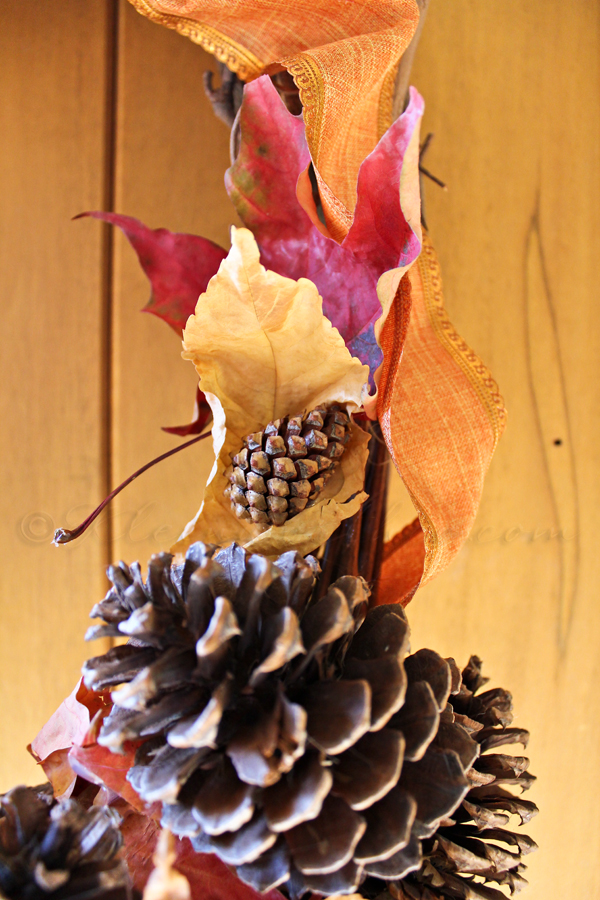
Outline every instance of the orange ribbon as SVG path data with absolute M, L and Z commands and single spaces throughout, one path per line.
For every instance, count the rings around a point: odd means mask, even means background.
M 489 371 L 456 332 L 445 314 L 438 260 L 427 235 L 423 234 L 423 250 L 416 264 L 402 280 L 379 338 L 385 356 L 379 383 L 377 413 L 390 454 L 420 516 L 385 546 L 377 603 L 401 602 L 406 606 L 416 590 L 447 566 L 461 547 L 472 526 L 480 502 L 484 477 L 505 423 L 506 414 L 498 388 Z

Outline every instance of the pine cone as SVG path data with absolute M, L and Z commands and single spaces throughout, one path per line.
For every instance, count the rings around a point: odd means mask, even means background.
M 399 882 L 388 886 L 389 895 L 397 900 L 443 900 L 448 897 L 466 900 L 505 900 L 505 894 L 490 886 L 490 882 L 508 886 L 512 895 L 527 884 L 522 874 L 526 867 L 520 859 L 538 846 L 526 835 L 506 830 L 512 815 L 519 816 L 521 825 L 527 823 L 538 811 L 536 805 L 511 793 L 505 786 L 518 786 L 523 793 L 536 779 L 527 772 L 529 761 L 526 757 L 492 752 L 509 744 L 520 743 L 526 748 L 530 733 L 520 728 L 510 727 L 513 717 L 511 695 L 503 689 L 489 690 L 481 694 L 476 693 L 489 680 L 481 675 L 481 659 L 473 655 L 462 673 L 460 689 L 452 695 L 441 717 L 440 727 L 434 744 L 454 746 L 466 765 L 468 759 L 459 750 L 467 733 L 475 740 L 480 752 L 466 772 L 470 788 L 463 801 L 450 818 L 444 818 L 431 838 L 423 842 L 423 863 L 420 869 Z M 385 884 L 373 881 L 364 885 L 363 892 L 370 897 L 386 897 Z
M 0 897 L 23 900 L 131 900 L 132 895 L 127 868 L 117 855 L 122 842 L 118 827 L 119 815 L 107 807 L 93 807 L 87 811 L 73 799 L 54 802 L 49 789 L 21 787 L 14 788 L 0 798 Z
M 341 577 L 320 600 L 312 598 L 317 562 L 288 551 L 274 564 L 235 545 L 223 550 L 195 543 L 182 566 L 173 566 L 167 553 L 152 557 L 146 584 L 137 565 L 109 569 L 114 588 L 92 612 L 108 624 L 91 629 L 89 636 L 130 634 L 132 641 L 84 664 L 85 683 L 97 690 L 123 685 L 112 693 L 115 705 L 98 735 L 100 743 L 118 752 L 125 741 L 143 739 L 128 779 L 144 801 L 163 803 L 162 824 L 181 836 L 189 836 L 197 851 L 214 853 L 237 870 L 239 877 L 261 891 L 277 886 L 293 899 L 310 890 L 325 895 L 354 892 L 362 883 L 396 882 L 422 866 L 422 848 L 463 801 L 473 783 L 467 778 L 480 751 L 467 712 L 454 715 L 447 703 L 451 690 L 463 705 L 487 703 L 484 696 L 471 700 L 455 664 L 426 649 L 408 657 L 408 626 L 402 608 L 382 605 L 368 611 L 368 588 L 362 578 Z
M 317 408 L 304 415 L 291 416 L 270 422 L 263 431 L 248 435 L 244 440 L 244 447 L 233 459 L 233 470 L 230 476 L 231 485 L 225 490 L 231 499 L 232 509 L 238 518 L 248 519 L 261 526 L 282 525 L 287 519 L 296 515 L 315 501 L 336 469 L 350 435 L 349 429 L 350 421 L 346 412 L 338 405 Z

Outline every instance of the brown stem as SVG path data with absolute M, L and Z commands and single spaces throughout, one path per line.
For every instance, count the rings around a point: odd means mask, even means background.
M 143 466 L 131 475 L 108 495 L 101 503 L 80 525 L 73 529 L 66 529 L 60 528 L 55 532 L 53 543 L 57 545 L 69 543 L 82 535 L 104 509 L 120 492 L 140 475 L 158 463 L 205 438 L 210 436 L 211 432 L 206 432 L 159 456 Z
M 358 575 L 358 548 L 360 539 L 362 515 L 362 508 L 356 514 L 340 524 L 326 543 L 325 550 L 321 563 L 321 573 L 316 590 L 315 599 L 319 599 L 326 594 L 331 584 L 344 574 Z
M 243 92 L 243 82 L 221 62 L 217 63 L 222 84 L 217 88 L 213 88 L 213 72 L 209 70 L 204 72 L 203 79 L 205 93 L 212 106 L 214 114 L 231 129 L 241 104 Z
M 426 136 L 420 148 L 419 153 L 419 160 L 421 164 L 423 158 L 427 152 L 434 136 L 434 132 L 429 132 Z
M 365 485 L 365 491 L 369 494 L 369 498 L 363 506 L 363 524 L 360 543 L 358 572 L 375 590 L 378 573 L 377 561 L 381 559 L 383 535 L 386 509 L 389 462 L 389 454 L 378 422 L 371 424 L 371 438 Z
M 377 535 L 375 543 L 375 551 L 371 581 L 371 593 L 370 604 L 373 606 L 377 604 L 377 598 L 379 587 L 379 580 L 384 554 L 386 516 L 387 496 L 387 488 L 389 477 L 389 463 L 386 467 L 386 476 L 385 499 L 382 508 Z
M 382 562 L 389 463 L 389 455 L 378 423 L 372 423 L 369 456 L 365 472 L 365 490 L 370 497 L 356 514 L 342 523 L 327 541 L 321 564 L 322 569 L 316 591 L 316 599 L 321 598 L 335 580 L 343 575 L 361 575 L 371 586 L 374 596 L 377 590 L 377 580 Z
M 356 576 L 358 571 L 359 544 L 362 531 L 362 518 L 363 512 L 361 507 L 356 514 L 343 522 L 340 527 L 341 537 L 341 548 L 337 558 L 337 564 L 334 571 L 333 581 L 345 574 Z

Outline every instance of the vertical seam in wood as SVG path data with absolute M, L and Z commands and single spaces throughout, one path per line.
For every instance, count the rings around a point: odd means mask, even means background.
M 114 270 L 114 230 L 112 226 L 103 224 L 102 253 L 102 403 L 103 417 L 101 457 L 102 461 L 104 493 L 108 494 L 112 488 L 113 474 L 113 461 L 112 457 L 113 429 L 112 401 Z M 103 211 L 114 211 L 116 155 L 116 146 L 119 40 L 119 17 L 118 0 L 106 0 L 106 78 L 105 111 Z M 107 508 L 104 526 L 104 547 L 105 565 L 111 564 L 113 553 L 113 525 L 111 509 Z

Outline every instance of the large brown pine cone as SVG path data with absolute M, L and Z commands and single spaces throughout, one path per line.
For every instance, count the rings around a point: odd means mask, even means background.
M 123 841 L 118 828 L 119 816 L 108 807 L 96 807 L 86 810 L 72 799 L 55 802 L 45 788 L 21 787 L 14 788 L 0 798 L 0 897 L 17 900 L 131 900 L 132 894 L 127 868 L 117 855 Z
M 121 565 L 108 571 L 115 587 L 92 612 L 108 624 L 91 629 L 90 636 L 128 634 L 133 640 L 85 663 L 85 683 L 98 690 L 123 685 L 113 692 L 114 708 L 100 732 L 99 741 L 117 752 L 127 740 L 143 739 L 128 779 L 146 802 L 163 802 L 162 823 L 179 835 L 188 835 L 198 851 L 212 852 L 237 869 L 240 878 L 262 891 L 277 886 L 294 899 L 309 890 L 325 895 L 354 892 L 366 880 L 396 882 L 422 866 L 422 848 L 463 801 L 472 784 L 468 777 L 481 747 L 470 734 L 470 719 L 454 716 L 447 705 L 451 692 L 468 702 L 455 664 L 426 649 L 407 657 L 409 633 L 404 611 L 395 605 L 368 609 L 368 590 L 363 579 L 344 576 L 318 601 L 313 595 L 317 562 L 287 552 L 274 564 L 235 545 L 221 551 L 198 543 L 189 548 L 184 566 L 173 566 L 167 553 L 152 557 L 146 584 L 138 566 Z
M 316 500 L 335 470 L 349 438 L 350 416 L 338 405 L 317 407 L 304 415 L 291 416 L 268 423 L 262 431 L 246 436 L 243 448 L 233 457 L 233 469 L 229 478 L 231 483 L 226 492 L 230 497 L 233 511 L 238 518 L 247 519 L 261 526 L 280 525 L 300 512 Z
M 473 655 L 462 673 L 460 690 L 451 696 L 441 719 L 440 733 L 451 723 L 472 736 L 479 746 L 480 753 L 466 773 L 471 786 L 462 803 L 451 816 L 443 820 L 431 838 L 423 842 L 423 865 L 400 882 L 388 886 L 388 893 L 374 881 L 366 885 L 365 895 L 395 898 L 399 900 L 444 900 L 449 897 L 464 900 L 505 900 L 506 895 L 489 884 L 508 885 L 512 895 L 527 884 L 522 874 L 526 868 L 521 858 L 538 847 L 527 835 L 507 830 L 512 816 L 518 816 L 521 825 L 527 823 L 538 811 L 536 805 L 512 793 L 506 786 L 527 790 L 536 779 L 528 773 L 529 758 L 494 752 L 516 742 L 527 746 L 529 733 L 523 729 L 510 726 L 513 719 L 511 695 L 503 688 L 477 693 L 488 680 L 481 675 L 481 659 Z

